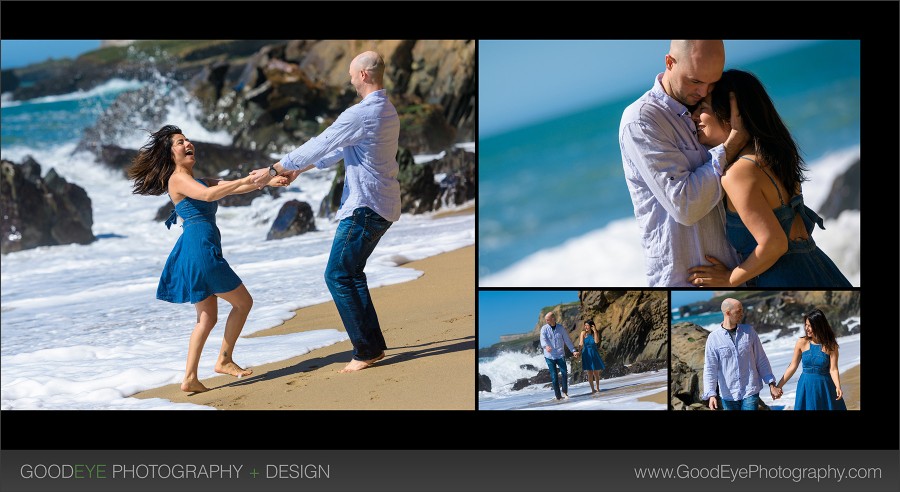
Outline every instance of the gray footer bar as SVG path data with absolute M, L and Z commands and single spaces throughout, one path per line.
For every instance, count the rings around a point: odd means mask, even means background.
M 544 449 L 525 450 L 249 450 L 39 450 L 0 450 L 3 492 L 104 491 L 226 492 L 231 491 L 327 491 L 404 492 L 439 491 L 544 492 L 558 490 L 601 491 L 730 491 L 817 491 L 846 490 L 855 492 L 900 490 L 900 450 L 643 450 L 639 451 Z

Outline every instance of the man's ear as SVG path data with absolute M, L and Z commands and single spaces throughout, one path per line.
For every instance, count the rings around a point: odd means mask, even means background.
M 677 62 L 671 55 L 667 54 L 666 56 L 665 54 L 665 61 L 666 69 L 668 70 L 672 70 L 674 66 Z

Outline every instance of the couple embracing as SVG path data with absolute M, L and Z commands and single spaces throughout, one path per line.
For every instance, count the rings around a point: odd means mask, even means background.
M 619 137 L 625 175 L 642 235 L 642 242 L 647 262 L 646 270 L 649 286 L 676 287 L 851 287 L 850 283 L 813 240 L 812 233 L 816 225 L 824 229 L 823 220 L 803 202 L 801 183 L 807 179 L 798 147 L 761 82 L 753 74 L 739 70 L 724 71 L 725 49 L 722 40 L 673 40 L 665 57 L 665 71 L 656 77 L 653 88 L 625 109 L 620 126 Z
M 794 347 L 792 359 L 780 380 L 776 381 L 759 337 L 749 324 L 741 324 L 744 314 L 743 305 L 736 299 L 728 298 L 722 302 L 723 321 L 720 328 L 715 328 L 707 338 L 705 350 L 703 399 L 708 401 L 709 408 L 715 410 L 721 405 L 724 410 L 757 410 L 760 400 L 759 396 L 764 384 L 768 386 L 773 399 L 778 400 L 782 395 L 784 386 L 802 363 L 803 371 L 797 384 L 794 410 L 847 410 L 841 387 L 838 365 L 839 350 L 834 333 L 823 312 L 817 308 L 804 316 L 804 336 L 799 338 Z

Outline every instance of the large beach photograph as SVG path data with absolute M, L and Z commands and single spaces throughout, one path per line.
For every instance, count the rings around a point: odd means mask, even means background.
M 690 44 L 667 40 L 485 40 L 479 42 L 479 125 L 478 282 L 480 287 L 576 287 L 586 285 L 653 287 L 728 286 L 841 289 L 860 286 L 860 46 L 859 40 L 712 40 Z M 529 66 L 528 84 L 509 84 L 509 76 Z M 738 93 L 738 121 L 731 120 L 728 92 Z M 717 265 L 705 255 L 716 257 L 727 266 L 695 272 L 688 268 Z M 741 126 L 749 133 L 748 144 L 728 132 Z M 800 163 L 804 169 L 799 188 L 787 189 L 797 183 Z M 761 192 L 769 203 L 751 200 Z
M 475 44 L 474 40 L 39 41 L 2 40 L 2 168 L 2 262 L 0 266 L 0 315 L 2 319 L 0 409 L 99 410 L 103 409 L 398 410 L 475 410 L 475 391 Z
M 860 410 L 861 327 L 859 291 L 672 291 L 671 360 L 670 406 L 675 410 L 765 410 Z
M 668 367 L 668 299 L 665 291 L 585 290 L 480 290 L 478 325 L 478 410 L 666 410 Z

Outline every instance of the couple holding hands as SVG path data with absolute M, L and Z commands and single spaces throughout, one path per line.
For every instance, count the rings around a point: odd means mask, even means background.
M 367 51 L 356 56 L 349 65 L 350 83 L 362 100 L 341 113 L 331 126 L 266 169 L 253 170 L 248 177 L 230 181 L 213 178 L 197 178 L 192 174 L 196 159 L 194 146 L 176 125 L 167 125 L 150 135 L 149 141 L 139 151 L 128 171 L 135 194 L 148 195 L 168 194 L 176 208 L 165 224 L 169 227 L 181 216 L 183 232 L 169 255 L 158 285 L 157 298 L 169 302 L 195 304 L 197 320 L 190 338 L 186 369 L 181 389 L 191 393 L 208 391 L 196 375 L 203 346 L 217 320 L 217 299 L 221 298 L 233 306 L 226 322 L 223 341 L 215 367 L 216 372 L 240 377 L 252 374 L 252 370 L 243 368 L 233 361 L 233 350 L 253 303 L 249 292 L 222 255 L 221 236 L 215 221 L 218 200 L 228 195 L 245 193 L 268 186 L 287 186 L 302 173 L 313 168 L 328 168 L 343 159 L 345 166 L 345 186 L 340 209 L 335 218 L 339 221 L 325 273 L 325 279 L 353 347 L 353 358 L 340 372 L 354 372 L 368 367 L 384 357 L 386 345 L 368 289 L 364 269 L 367 260 L 385 232 L 400 216 L 400 186 L 396 177 L 399 169 L 396 159 L 399 141 L 400 122 L 396 109 L 388 99 L 383 82 L 385 63 L 378 53 Z
M 722 308 L 724 319 L 720 329 L 714 329 L 707 338 L 705 351 L 703 400 L 709 400 L 709 408 L 716 410 L 720 404 L 724 410 L 756 410 L 760 402 L 759 395 L 764 383 L 768 385 L 773 399 L 777 400 L 782 396 L 784 386 L 791 378 L 802 363 L 803 371 L 797 384 L 794 410 L 847 410 L 843 397 L 838 366 L 839 349 L 833 330 L 823 312 L 817 308 L 804 316 L 804 334 L 795 344 L 791 361 L 780 380 L 776 381 L 759 337 L 750 324 L 740 324 L 744 315 L 743 307 L 739 300 L 729 298 L 723 301 Z

